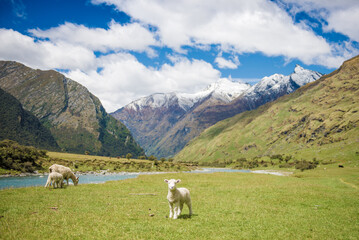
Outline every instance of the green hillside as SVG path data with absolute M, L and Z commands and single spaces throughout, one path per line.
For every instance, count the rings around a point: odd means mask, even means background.
M 339 69 L 328 75 L 324 76 L 320 79 L 299 89 L 295 92 L 263 106 L 255 110 L 239 114 L 232 118 L 224 120 L 209 128 L 198 137 L 192 141 L 175 157 L 175 161 L 205 162 L 232 161 L 242 158 L 252 159 L 257 157 L 262 158 L 280 154 L 284 157 L 289 156 L 293 158 L 311 160 L 315 158 L 321 161 L 359 161 L 359 56 L 345 62 Z
M 60 150 L 54 138 L 49 130 L 43 126 L 40 122 L 34 115 L 27 111 L 23 109 L 22 105 L 16 98 L 4 91 L 5 90 L 0 89 L 0 140 L 8 139 L 16 141 L 23 145 L 32 146 L 43 149 L 56 150 Z

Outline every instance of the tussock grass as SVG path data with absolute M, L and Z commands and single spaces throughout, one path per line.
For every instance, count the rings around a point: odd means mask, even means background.
M 290 177 L 243 173 L 188 174 L 184 173 L 155 175 L 142 175 L 137 178 L 98 184 L 71 186 L 65 189 L 48 190 L 40 187 L 0 190 L 0 239 L 356 239 L 359 234 L 359 190 L 353 186 L 359 187 L 359 172 L 357 168 L 346 168 L 342 169 L 329 167 L 297 173 Z M 182 178 L 181 186 L 187 187 L 191 191 L 194 216 L 188 219 L 188 210 L 185 206 L 182 218 L 175 220 L 166 218 L 169 210 L 166 199 L 167 185 L 162 181 L 166 178 Z

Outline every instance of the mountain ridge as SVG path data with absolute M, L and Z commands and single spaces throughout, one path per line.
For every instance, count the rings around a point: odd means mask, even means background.
M 248 84 L 240 83 L 238 89 L 234 89 L 232 86 L 226 87 L 228 80 L 223 80 L 217 84 L 222 91 L 216 91 L 216 82 L 210 85 L 198 94 L 192 94 L 195 96 L 202 95 L 191 107 L 180 109 L 179 104 L 166 106 L 155 107 L 148 105 L 144 105 L 136 107 L 131 103 L 111 114 L 116 118 L 122 121 L 133 133 L 135 138 L 145 149 L 147 153 L 161 157 L 169 157 L 174 155 L 180 150 L 192 139 L 200 134 L 203 130 L 217 122 L 226 118 L 231 117 L 241 112 L 253 109 L 269 101 L 272 101 L 278 97 L 293 91 L 303 84 L 316 80 L 322 75 L 320 73 L 305 69 L 297 65 L 291 75 L 287 76 L 279 74 L 274 74 L 268 77 L 264 77 L 262 81 L 253 86 L 249 86 Z M 225 92 L 225 88 L 231 90 L 230 96 Z M 274 89 L 269 95 L 267 91 Z M 151 96 L 140 99 L 146 99 Z

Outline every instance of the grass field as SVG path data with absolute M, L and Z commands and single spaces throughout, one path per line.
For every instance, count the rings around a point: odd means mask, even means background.
M 71 186 L 64 189 L 47 189 L 40 187 L 0 190 L 0 239 L 359 239 L 359 169 L 354 167 L 338 168 L 335 164 L 309 171 L 299 172 L 289 177 L 247 173 L 225 173 L 197 174 L 181 173 L 154 175 L 142 175 L 137 178 L 100 184 L 94 184 Z M 166 178 L 182 178 L 181 186 L 186 187 L 191 191 L 194 215 L 188 219 L 188 209 L 185 205 L 182 217 L 176 220 L 166 218 L 169 210 L 166 199 L 167 185 L 162 181 Z
M 80 171 L 85 172 L 89 171 L 108 170 L 114 172 L 126 171 L 127 172 L 135 172 L 144 171 L 148 172 L 155 171 L 180 171 L 189 170 L 189 168 L 183 164 L 168 162 L 170 161 L 155 161 L 136 159 L 130 159 L 111 157 L 77 154 L 57 152 L 48 152 L 47 154 L 50 160 L 45 160 L 42 164 L 45 168 L 46 172 L 49 166 L 55 163 L 64 165 L 69 167 L 76 171 Z

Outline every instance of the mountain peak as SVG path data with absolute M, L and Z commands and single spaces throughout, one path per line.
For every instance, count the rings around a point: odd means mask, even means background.
M 298 64 L 297 63 L 294 69 L 294 73 L 299 73 L 305 70 L 305 69 Z

